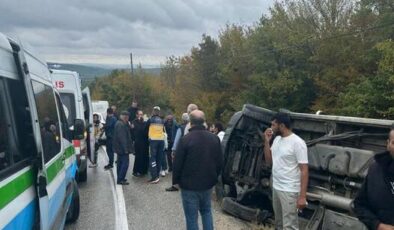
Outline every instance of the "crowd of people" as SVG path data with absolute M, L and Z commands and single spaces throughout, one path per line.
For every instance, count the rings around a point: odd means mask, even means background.
M 134 100 L 129 109 L 118 114 L 114 105 L 108 108 L 104 127 L 100 122 L 98 115 L 94 115 L 95 138 L 99 141 L 105 134 L 105 144 L 108 157 L 108 164 L 104 166 L 105 170 L 112 169 L 116 163 L 117 185 L 129 185 L 126 177 L 129 166 L 129 154 L 135 155 L 132 173 L 133 177 L 145 177 L 149 172 L 150 177 L 147 182 L 151 184 L 158 184 L 161 178 L 172 172 L 172 185 L 166 191 L 171 192 L 180 190 L 187 225 L 187 229 L 198 229 L 198 212 L 200 212 L 204 229 L 213 229 L 213 224 L 211 208 L 211 200 L 212 188 L 216 184 L 222 168 L 223 162 L 221 143 L 225 134 L 223 125 L 219 122 L 208 124 L 205 119 L 205 114 L 194 104 L 188 104 L 186 112 L 181 115 L 181 122 L 177 122 L 173 114 L 163 115 L 160 106 L 154 106 L 149 118 L 138 108 L 138 104 Z M 100 146 L 97 142 L 95 156 L 90 167 L 97 167 L 97 151 Z
M 133 102 L 131 107 L 117 115 L 115 107 L 108 108 L 106 122 L 104 127 L 106 138 L 106 146 L 109 162 L 104 168 L 109 169 L 113 168 L 114 160 L 114 154 L 117 154 L 117 183 L 121 185 L 127 185 L 126 173 L 129 166 L 129 154 L 135 154 L 135 159 L 133 169 L 133 176 L 140 177 L 150 174 L 148 183 L 155 184 L 163 177 L 172 171 L 172 184 L 166 191 L 181 191 L 182 202 L 186 220 L 187 229 L 198 229 L 198 213 L 201 213 L 203 229 L 213 229 L 211 202 L 212 188 L 217 182 L 223 166 L 223 158 L 221 145 L 225 132 L 222 124 L 218 122 L 207 125 L 204 113 L 194 104 L 190 104 L 182 115 L 180 125 L 176 121 L 174 115 L 162 116 L 160 107 L 154 106 L 150 119 L 144 120 L 144 113 L 137 108 L 137 103 Z M 309 179 L 307 146 L 304 140 L 292 132 L 290 116 L 285 113 L 277 113 L 272 119 L 270 128 L 267 128 L 262 136 L 264 149 L 264 158 L 267 164 L 272 164 L 272 201 L 275 217 L 275 229 L 299 229 L 298 214 L 308 205 L 307 198 L 308 177 Z M 394 130 L 391 129 L 387 143 L 387 152 L 375 156 L 375 162 L 371 167 L 365 182 L 354 202 L 354 211 L 358 218 L 370 229 L 393 229 L 394 176 Z M 97 156 L 93 162 L 97 166 Z M 97 130 L 103 129 L 98 125 Z M 372 188 L 379 188 L 378 192 Z

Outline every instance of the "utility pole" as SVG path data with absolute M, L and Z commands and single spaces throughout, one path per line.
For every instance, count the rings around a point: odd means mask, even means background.
M 131 51 L 130 55 L 131 69 L 131 76 L 132 78 L 134 74 L 133 61 L 133 56 Z

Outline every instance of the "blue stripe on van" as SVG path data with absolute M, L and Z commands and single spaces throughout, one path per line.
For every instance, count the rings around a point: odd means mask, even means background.
M 19 229 L 17 230 L 32 229 L 34 222 L 34 217 L 37 210 L 36 200 L 33 200 L 8 224 L 6 225 L 4 229 L 7 230 L 12 230 Z

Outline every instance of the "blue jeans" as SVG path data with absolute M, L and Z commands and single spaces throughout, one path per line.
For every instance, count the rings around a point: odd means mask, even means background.
M 194 191 L 181 189 L 181 193 L 182 201 L 186 222 L 187 230 L 198 230 L 198 213 L 199 211 L 202 218 L 202 224 L 204 230 L 212 230 L 214 229 L 213 225 L 213 221 L 211 209 L 211 199 L 212 189 L 201 191 Z
M 164 141 L 160 140 L 150 140 L 150 171 L 152 179 L 159 177 L 159 175 L 161 168 L 162 160 L 164 153 Z
M 113 144 L 112 145 L 113 140 L 112 138 L 108 138 L 106 141 L 106 150 L 109 160 L 109 165 L 111 165 L 112 166 L 114 161 L 114 157 L 113 146 L 112 148 Z
M 129 155 L 127 154 L 118 154 L 117 163 L 117 183 L 121 182 L 124 180 L 125 180 L 126 175 L 129 165 Z

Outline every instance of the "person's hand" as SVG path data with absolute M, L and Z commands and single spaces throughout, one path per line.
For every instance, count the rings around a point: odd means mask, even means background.
M 175 151 L 172 151 L 171 154 L 172 159 L 176 158 L 175 157 Z
M 301 196 L 299 196 L 297 200 L 297 209 L 300 210 L 304 209 L 307 205 L 307 202 L 305 197 Z
M 273 134 L 273 130 L 271 128 L 267 128 L 264 133 L 264 138 L 265 142 L 270 142 L 272 138 Z
M 394 226 L 393 225 L 389 225 L 381 223 L 378 225 L 378 226 L 377 230 L 394 230 Z

